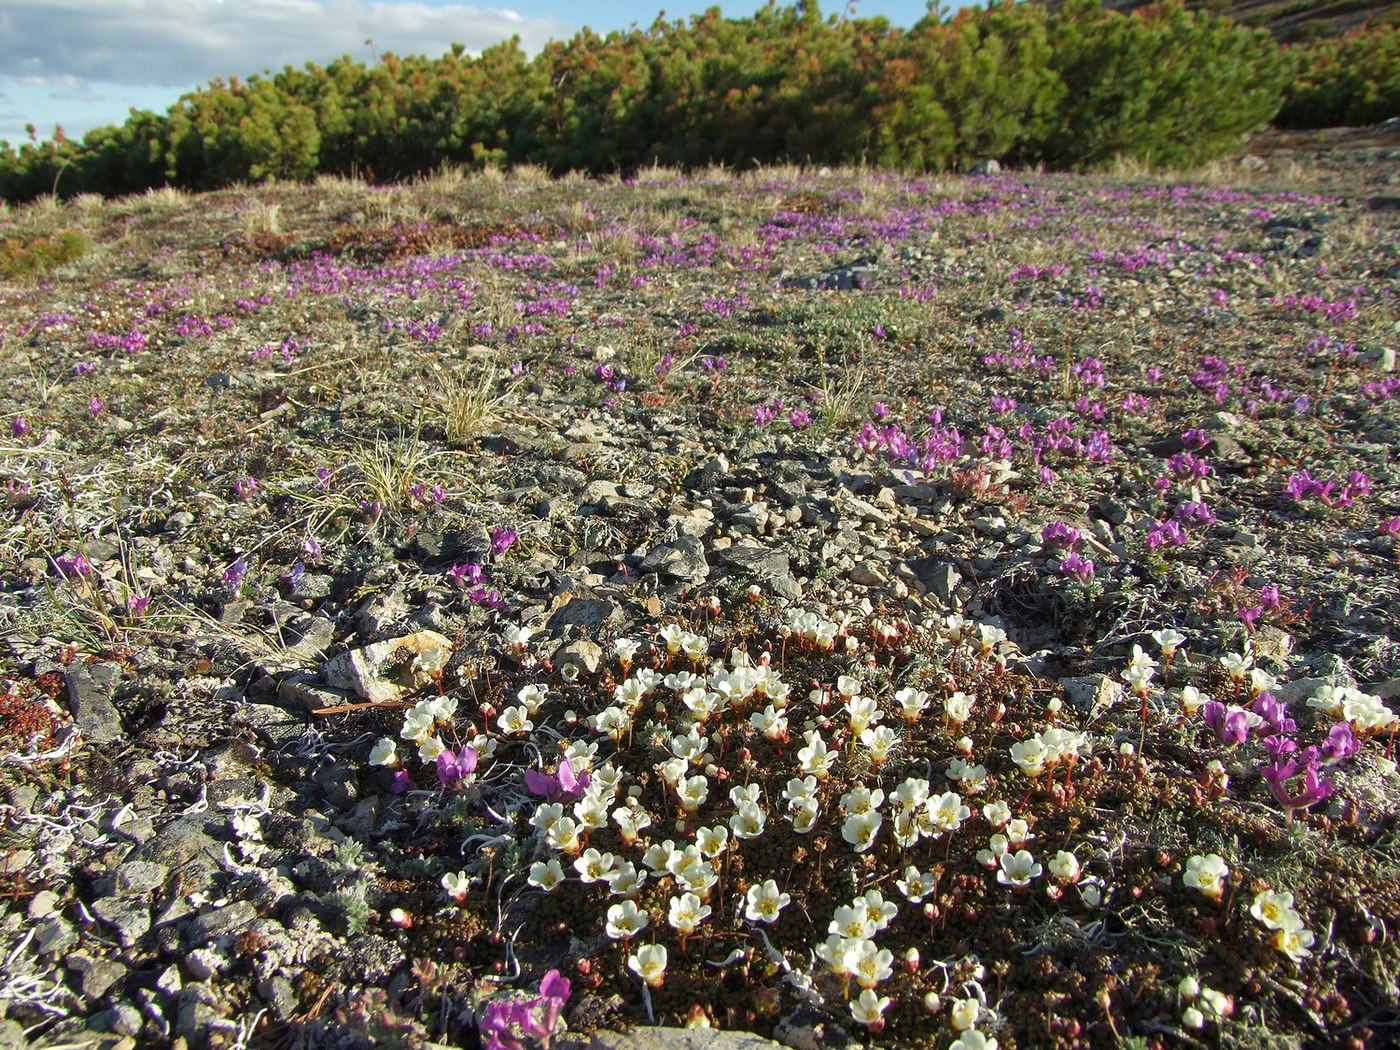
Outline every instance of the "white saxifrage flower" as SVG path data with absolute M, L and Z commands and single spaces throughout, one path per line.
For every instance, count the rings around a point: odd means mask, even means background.
M 667 951 L 664 945 L 648 945 L 640 948 L 628 958 L 627 964 L 629 969 L 651 987 L 659 987 L 663 984 L 668 960 Z
M 1042 873 L 1042 867 L 1027 850 L 1022 849 L 1014 853 L 1005 853 L 1000 857 L 997 879 L 999 883 L 1017 888 L 1025 887 Z
M 606 916 L 605 932 L 611 940 L 629 940 L 649 924 L 649 918 L 646 912 L 640 910 L 633 900 L 624 900 L 609 907 Z
M 775 880 L 770 879 L 750 887 L 746 893 L 745 917 L 750 921 L 771 924 L 776 922 L 782 909 L 791 901 L 790 895 L 780 890 Z
M 1204 855 L 1194 855 L 1188 859 L 1182 878 L 1185 885 L 1200 892 L 1217 901 L 1223 897 L 1224 881 L 1229 873 L 1229 867 L 1219 854 L 1209 853 Z

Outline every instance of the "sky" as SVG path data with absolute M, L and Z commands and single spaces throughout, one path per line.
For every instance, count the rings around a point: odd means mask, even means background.
M 16 146 L 28 140 L 26 125 L 33 123 L 40 140 L 51 138 L 56 124 L 73 140 L 97 127 L 124 123 L 132 107 L 164 114 L 180 97 L 217 77 L 248 76 L 311 62 L 322 64 L 344 54 L 369 63 L 382 53 L 442 55 L 452 43 L 463 43 L 471 54 L 516 34 L 528 55 L 552 39 L 566 40 L 585 25 L 600 33 L 650 25 L 663 10 L 667 20 L 686 19 L 718 3 L 726 17 L 746 17 L 765 5 L 762 0 L 622 0 L 605 4 L 574 0 L 513 0 L 511 7 L 474 6 L 454 0 L 0 0 L 0 139 Z M 885 16 L 893 25 L 908 27 L 926 14 L 928 0 L 858 0 L 853 11 L 861 17 Z M 821 6 L 824 15 L 842 13 L 835 0 Z M 968 5 L 965 1 L 944 3 L 945 11 Z

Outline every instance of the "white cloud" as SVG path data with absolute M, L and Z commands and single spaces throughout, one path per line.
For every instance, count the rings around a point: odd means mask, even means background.
M 215 77 L 245 76 L 290 65 L 299 68 L 308 61 L 323 63 L 344 54 L 371 61 L 370 39 L 375 53 L 442 55 L 455 42 L 473 52 L 517 34 L 525 51 L 533 53 L 549 39 L 571 37 L 574 27 L 554 19 L 524 18 L 514 11 L 447 4 L 371 2 L 364 0 L 7 0 L 0 7 L 0 68 L 13 77 L 67 78 L 190 89 Z

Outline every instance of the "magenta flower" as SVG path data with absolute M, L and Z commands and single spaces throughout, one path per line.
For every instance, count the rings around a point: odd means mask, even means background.
M 84 577 L 89 576 L 92 567 L 82 552 L 73 555 L 63 555 L 55 559 L 55 564 L 59 571 L 65 578 Z
M 454 584 L 459 587 L 464 588 L 481 584 L 483 573 L 481 566 L 473 563 L 455 564 L 450 567 L 447 574 Z
M 468 745 L 463 745 L 458 753 L 454 753 L 450 748 L 446 748 L 436 757 L 436 770 L 440 783 L 445 787 L 455 787 L 476 770 L 478 758 L 476 750 Z
M 1212 700 L 1203 705 L 1201 710 L 1202 718 L 1222 742 L 1231 745 L 1242 744 L 1249 738 L 1249 720 L 1246 712 L 1239 708 L 1230 708 L 1221 702 Z
M 498 557 L 502 555 L 513 546 L 517 539 L 517 533 L 513 530 L 507 529 L 493 529 L 490 533 L 492 554 Z
M 106 404 L 100 396 L 94 395 L 90 400 L 87 406 L 89 412 L 94 416 L 100 415 L 106 409 Z
M 1351 757 L 1361 749 L 1361 742 L 1355 735 L 1349 723 L 1341 722 L 1334 725 L 1320 749 L 1321 757 L 1328 762 L 1336 762 Z
M 1297 755 L 1286 758 L 1276 758 L 1261 769 L 1261 775 L 1269 787 L 1274 797 L 1285 810 L 1291 822 L 1297 809 L 1306 809 L 1331 796 L 1334 790 L 1331 782 L 1320 775 L 1318 749 L 1310 747 Z M 1296 782 L 1301 777 L 1301 784 Z
M 239 556 L 225 571 L 222 576 L 222 581 L 231 592 L 236 592 L 241 585 L 249 567 L 245 557 Z
M 574 801 L 581 797 L 590 783 L 590 774 L 586 771 L 576 775 L 570 759 L 565 755 L 554 773 L 544 773 L 531 769 L 526 769 L 524 775 L 525 786 L 531 793 L 544 796 L 550 802 Z
M 32 428 L 25 417 L 20 416 L 11 421 L 10 428 L 12 436 L 16 438 L 21 438 L 30 433 Z M 1399 523 L 1400 519 L 1396 519 Z
M 235 492 L 243 501 L 249 501 L 260 487 L 260 484 L 256 478 L 249 476 L 235 481 L 234 486 Z

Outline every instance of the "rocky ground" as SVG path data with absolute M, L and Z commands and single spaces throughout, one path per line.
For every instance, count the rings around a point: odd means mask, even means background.
M 14 1046 L 474 1046 L 491 1004 L 534 995 L 552 967 L 572 982 L 560 1025 L 601 1045 L 687 1045 L 688 1034 L 607 1035 L 636 1026 L 702 1024 L 805 1046 L 1355 1045 L 1395 1038 L 1400 892 L 1390 711 L 1400 686 L 1396 369 L 1400 141 L 1386 126 L 1349 139 L 1261 142 L 1244 160 L 1184 176 L 1003 173 L 917 179 L 852 172 L 643 173 L 634 182 L 444 175 L 411 187 L 317 186 L 37 204 L 0 213 L 0 236 L 16 251 L 77 230 L 90 248 L 53 272 L 0 285 L 5 510 L 0 715 L 0 1039 Z M 636 839 L 605 819 L 588 844 L 640 869 L 647 846 L 725 825 L 733 836 L 710 858 L 712 914 L 687 941 L 668 914 L 686 876 L 661 864 L 640 890 L 608 896 L 541 827 L 526 768 L 559 780 L 564 757 L 653 824 Z M 872 890 L 899 907 L 854 939 L 890 953 L 869 983 L 828 963 L 828 920 Z M 951 817 L 924 841 L 896 842 L 896 792 L 913 778 L 955 795 Z M 815 831 L 802 829 L 788 780 L 816 768 L 812 733 L 838 756 L 819 786 Z M 771 878 L 794 899 L 771 926 L 743 915 L 749 892 Z M 687 818 L 663 767 L 675 758 L 712 788 Z M 858 788 L 890 796 L 872 843 L 860 841 Z M 637 979 L 642 942 L 670 949 L 664 985 Z M 1044 773 L 1021 761 L 1054 731 L 1071 741 Z M 1284 743 L 1320 749 L 1270 791 Z M 610 908 L 630 899 L 651 918 L 633 943 Z M 685 693 L 735 694 L 705 720 Z M 571 878 L 545 893 L 538 872 L 553 857 Z M 1012 864 L 1022 836 L 1042 868 L 1032 876 Z M 899 889 L 913 864 L 932 880 L 926 895 Z M 1293 893 L 1270 927 L 1260 895 Z M 1229 871 L 1192 883 L 1208 854 Z

